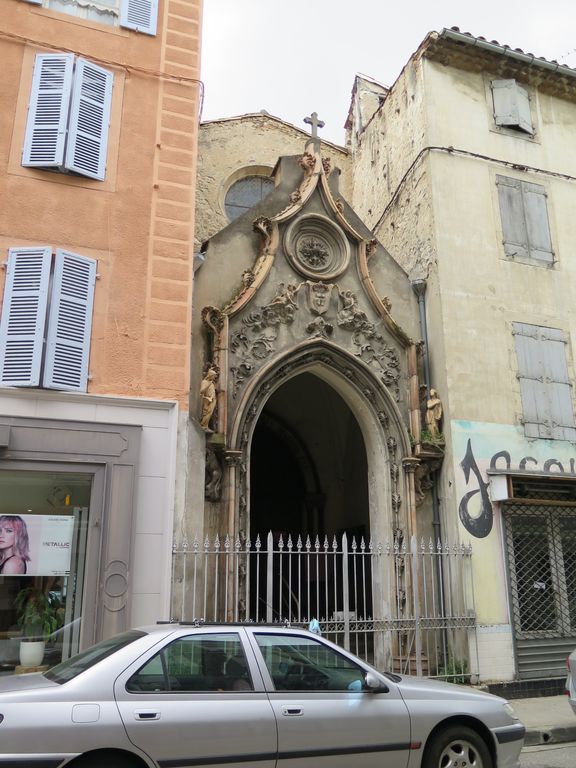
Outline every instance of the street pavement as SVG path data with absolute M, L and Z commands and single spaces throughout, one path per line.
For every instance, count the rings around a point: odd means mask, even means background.
M 525 747 L 522 751 L 520 757 L 520 768 L 574 768 L 576 765 L 576 743 L 570 742 L 571 743 L 555 744 L 543 746 Z
M 511 699 L 510 702 L 520 719 L 526 727 L 525 747 L 531 747 L 553 745 L 576 741 L 576 715 L 571 708 L 566 695 L 519 699 Z M 576 758 L 571 765 L 576 767 Z

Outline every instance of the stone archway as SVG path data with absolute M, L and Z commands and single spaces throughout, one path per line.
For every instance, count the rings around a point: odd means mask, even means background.
M 238 406 L 231 425 L 228 458 L 229 469 L 227 501 L 229 528 L 244 539 L 249 529 L 250 501 L 250 455 L 251 443 L 257 422 L 271 396 L 286 382 L 301 374 L 313 374 L 334 390 L 347 405 L 358 424 L 364 443 L 366 455 L 368 509 L 369 528 L 373 537 L 379 540 L 390 538 L 400 530 L 406 535 L 413 533 L 414 507 L 413 477 L 408 434 L 393 398 L 371 369 L 360 360 L 326 341 L 314 341 L 302 345 L 289 355 L 262 369 L 252 382 Z

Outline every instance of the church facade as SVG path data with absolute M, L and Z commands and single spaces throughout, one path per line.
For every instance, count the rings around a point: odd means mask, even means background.
M 412 653 L 387 619 L 409 620 L 415 595 L 422 605 L 438 592 L 436 644 L 450 647 L 440 665 L 432 647 L 419 648 L 420 669 L 436 675 L 446 671 L 448 663 L 472 680 L 520 682 L 562 678 L 567 650 L 576 644 L 576 560 L 572 322 L 568 297 L 574 272 L 570 251 L 570 206 L 574 179 L 567 153 L 575 92 L 573 71 L 454 30 L 429 34 L 391 89 L 360 76 L 355 82 L 347 127 L 347 148 L 336 147 L 266 114 L 212 122 L 201 127 L 197 226 L 198 267 L 195 282 L 191 411 L 199 420 L 189 447 L 189 481 L 197 501 L 184 524 L 186 537 L 230 535 L 232 553 L 259 539 L 278 553 L 299 536 L 318 537 L 322 553 L 333 537 L 368 547 L 391 541 L 397 569 L 386 570 L 371 550 L 370 595 L 351 599 L 343 613 L 339 592 L 326 605 L 325 623 L 333 629 L 340 618 L 351 632 L 361 619 L 379 621 L 394 656 Z M 287 609 L 278 592 L 296 593 L 295 583 L 269 559 L 276 586 L 254 598 L 255 578 L 266 574 L 247 557 L 224 578 L 247 617 L 262 603 L 264 613 Z M 444 542 L 461 553 L 470 545 L 471 581 L 438 566 L 414 579 L 410 545 L 413 536 L 425 554 Z M 322 569 L 309 581 L 320 593 L 333 578 Z M 311 601 L 298 593 L 296 601 L 310 619 Z M 457 609 L 446 601 L 460 590 L 464 597 Z M 389 597 L 394 594 L 401 609 L 394 614 Z M 214 146 L 235 148 L 220 157 Z

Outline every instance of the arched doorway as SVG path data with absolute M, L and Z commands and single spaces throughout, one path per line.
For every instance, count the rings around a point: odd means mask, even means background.
M 254 429 L 250 452 L 250 537 L 263 543 L 267 556 L 253 555 L 251 567 L 251 618 L 259 619 L 262 607 L 266 605 L 268 618 L 295 621 L 342 616 L 344 603 L 348 615 L 369 616 L 372 612 L 371 561 L 365 550 L 370 539 L 367 459 L 363 436 L 356 418 L 343 398 L 329 383 L 307 370 L 283 383 L 266 401 Z
M 257 421 L 252 438 L 250 468 L 250 536 L 264 535 L 271 531 L 276 535 L 331 538 L 347 533 L 350 538 L 369 540 L 369 512 L 366 451 L 362 434 L 356 418 L 340 394 L 326 382 L 312 373 L 305 372 L 288 380 L 269 397 Z

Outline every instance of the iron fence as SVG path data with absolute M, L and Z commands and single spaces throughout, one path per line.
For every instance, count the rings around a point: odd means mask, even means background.
M 323 635 L 377 666 L 408 674 L 420 674 L 463 682 L 475 682 L 478 670 L 475 609 L 471 565 L 471 547 L 467 545 L 396 540 L 380 544 L 342 535 L 331 539 L 276 535 L 271 532 L 263 539 L 258 536 L 253 542 L 219 535 L 175 542 L 173 553 L 173 617 L 182 621 L 288 623 L 293 626 L 307 627 L 316 619 Z

